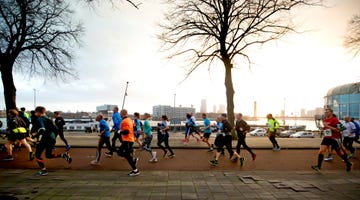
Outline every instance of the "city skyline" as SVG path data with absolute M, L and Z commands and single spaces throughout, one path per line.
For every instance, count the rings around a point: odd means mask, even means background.
M 77 52 L 74 68 L 78 70 L 79 79 L 66 82 L 45 81 L 16 73 L 14 78 L 17 89 L 17 106 L 31 110 L 35 104 L 45 106 L 48 110 L 77 111 L 95 111 L 96 106 L 104 104 L 116 104 L 122 106 L 127 81 L 129 83 L 124 107 L 131 112 L 151 112 L 153 105 L 171 105 L 194 106 L 199 111 L 201 99 L 207 99 L 207 111 L 214 110 L 213 106 L 226 105 L 226 100 L 222 66 L 216 64 L 211 69 L 206 66 L 200 68 L 191 76 L 183 82 L 186 71 L 181 67 L 183 63 L 170 62 L 164 59 L 165 55 L 157 51 L 160 43 L 155 37 L 158 32 L 157 22 L 162 20 L 162 12 L 165 8 L 157 1 L 153 0 L 141 5 L 139 10 L 122 3 L 117 10 L 108 5 L 101 5 L 94 11 L 85 6 L 74 3 L 77 18 L 83 20 L 86 31 L 83 39 L 84 45 Z M 360 67 L 359 69 L 360 57 L 354 57 L 342 46 L 347 24 L 352 15 L 359 13 L 360 1 L 352 0 L 331 0 L 329 8 L 317 7 L 293 12 L 295 21 L 299 26 L 300 30 L 306 30 L 301 34 L 290 34 L 278 41 L 264 45 L 262 48 L 254 48 L 249 53 L 252 57 L 253 64 L 250 68 L 241 60 L 235 60 L 233 74 L 235 93 L 235 112 L 241 112 L 248 115 L 253 115 L 253 102 L 257 101 L 257 115 L 261 116 L 267 113 L 279 113 L 285 105 L 287 113 L 299 112 L 303 108 L 309 110 L 324 106 L 324 97 L 329 89 L 338 85 L 359 81 Z M 5 104 L 2 97 L 1 106 L 5 109 Z M 0 93 L 4 89 L 0 87 Z

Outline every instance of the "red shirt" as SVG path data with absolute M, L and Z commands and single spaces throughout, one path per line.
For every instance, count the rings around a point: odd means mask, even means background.
M 324 129 L 325 133 L 324 137 L 329 138 L 340 139 L 341 137 L 341 135 L 339 131 L 330 130 L 330 129 L 326 128 Z M 324 125 L 327 124 L 327 125 L 332 127 L 337 128 L 337 124 L 340 123 L 338 119 L 335 117 L 330 117 L 332 118 L 327 118 L 323 120 Z M 326 130 L 328 129 L 329 130 L 331 131 L 331 136 L 329 136 L 326 134 Z

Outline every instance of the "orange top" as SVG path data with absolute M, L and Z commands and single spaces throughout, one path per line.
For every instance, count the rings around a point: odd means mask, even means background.
M 129 132 L 129 134 L 125 135 L 122 134 L 121 137 L 122 137 L 122 141 L 130 142 L 134 142 L 134 138 L 133 121 L 129 118 L 127 117 L 123 119 L 121 125 L 120 124 L 120 129 L 121 131 L 128 130 Z

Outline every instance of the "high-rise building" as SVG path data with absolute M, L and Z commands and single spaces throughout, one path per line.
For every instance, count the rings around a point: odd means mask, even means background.
M 158 106 L 153 106 L 153 112 L 152 117 L 154 120 L 158 120 L 160 119 L 162 115 L 167 115 L 170 119 L 171 120 L 175 119 L 180 120 L 185 120 L 186 118 L 186 113 L 195 113 L 195 108 L 189 107 L 182 107 L 180 106 L 175 108 L 170 106 L 164 105 L 156 105 Z
M 201 101 L 200 112 L 203 113 L 207 113 L 207 103 L 206 99 L 202 99 Z
M 225 110 L 225 105 L 221 104 L 220 103 L 218 113 L 226 113 Z
M 213 113 L 216 113 L 216 105 L 213 105 Z

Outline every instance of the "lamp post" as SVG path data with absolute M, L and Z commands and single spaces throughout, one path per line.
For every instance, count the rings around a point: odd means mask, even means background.
M 174 123 L 174 133 L 176 131 L 176 127 L 175 124 L 176 126 L 175 119 L 175 107 L 176 97 L 176 93 L 174 93 L 174 101 L 173 114 L 173 118 L 172 116 Z
M 127 90 L 129 82 L 126 82 L 126 87 L 123 99 L 122 110 L 124 109 L 125 99 L 127 95 Z
M 34 110 L 36 107 L 36 89 L 35 88 L 33 89 L 34 93 Z

